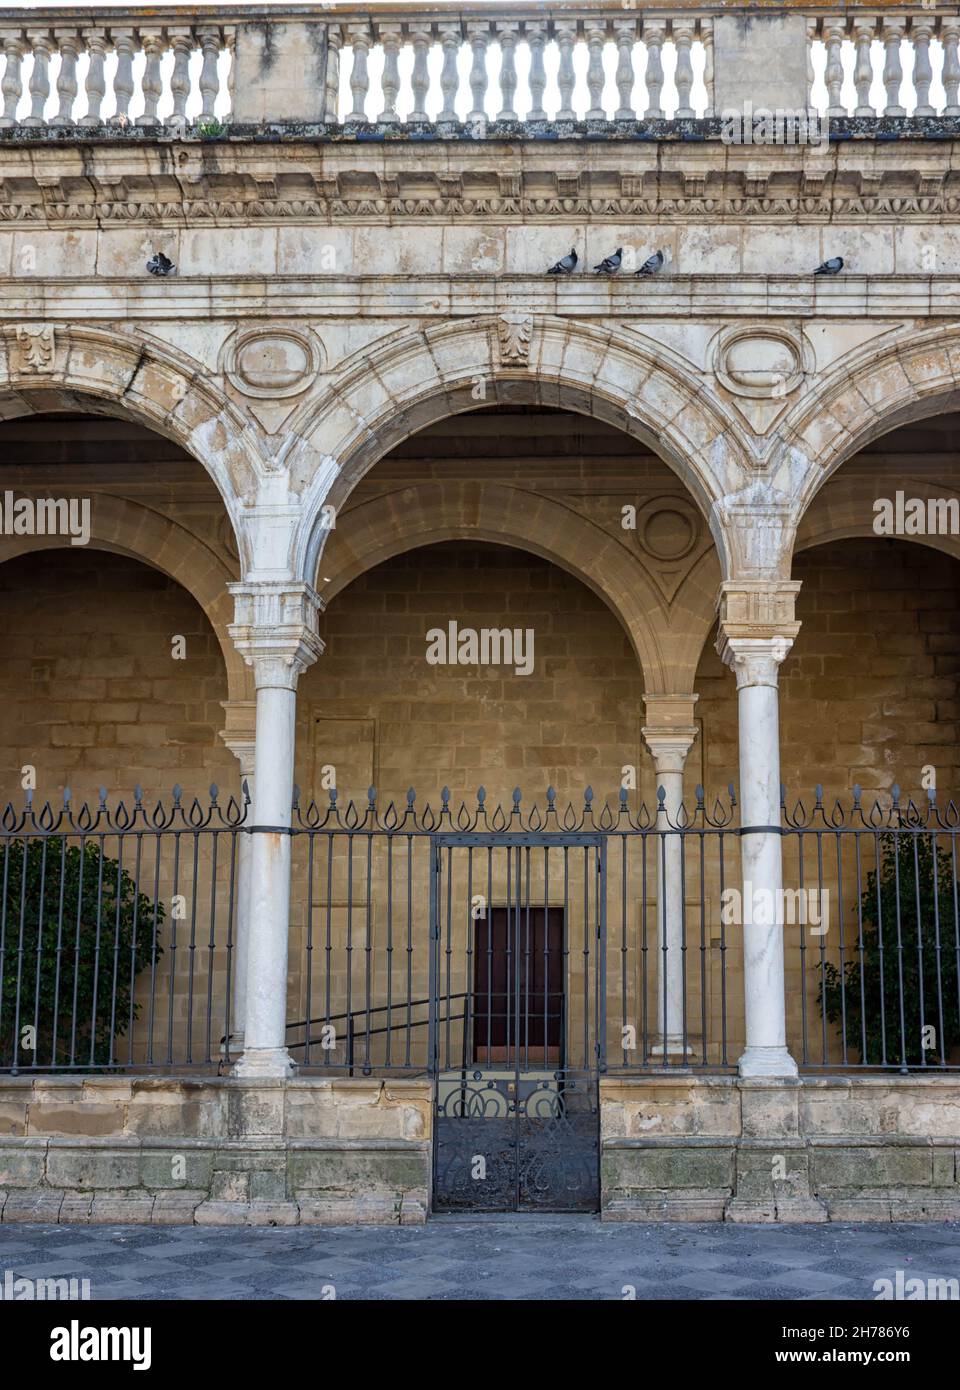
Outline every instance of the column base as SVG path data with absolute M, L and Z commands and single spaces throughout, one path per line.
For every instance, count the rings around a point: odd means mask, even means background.
M 241 1078 L 259 1078 L 280 1079 L 293 1077 L 298 1069 L 285 1048 L 272 1049 L 258 1048 L 248 1048 L 232 1069 L 232 1075 Z
M 688 1066 L 695 1055 L 695 1050 L 688 1040 L 685 1046 L 682 1037 L 668 1035 L 666 1039 L 661 1037 L 649 1045 L 646 1060 L 647 1064 L 655 1066 L 659 1064 L 667 1068 Z
M 794 1078 L 798 1077 L 798 1066 L 785 1046 L 772 1047 L 758 1046 L 748 1046 L 739 1059 L 738 1068 L 740 1077 L 761 1077 Z

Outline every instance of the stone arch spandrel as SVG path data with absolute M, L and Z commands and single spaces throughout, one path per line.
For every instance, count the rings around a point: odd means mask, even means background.
M 449 323 L 438 328 L 394 337 L 359 363 L 321 399 L 309 403 L 289 424 L 302 443 L 290 453 L 291 485 L 301 493 L 304 515 L 296 543 L 295 569 L 305 578 L 314 573 L 324 542 L 323 506 L 341 506 L 360 479 L 397 444 L 436 421 L 490 404 L 525 403 L 566 409 L 602 419 L 638 439 L 681 477 L 714 532 L 724 571 L 729 567 L 725 536 L 716 521 L 716 502 L 742 485 L 750 469 L 733 422 L 705 390 L 700 379 L 673 360 L 660 360 L 637 339 L 603 328 L 533 315 L 507 315 Z
M 792 499 L 795 518 L 799 523 L 828 478 L 872 441 L 906 423 L 960 408 L 960 325 L 951 324 L 913 334 L 843 359 L 812 396 L 807 396 L 782 425 L 783 442 L 778 469 Z
M 123 499 L 98 494 L 91 510 L 91 534 L 88 548 L 111 551 L 142 562 L 167 575 L 191 595 L 203 611 L 218 640 L 227 674 L 228 695 L 231 700 L 252 699 L 252 684 L 248 670 L 228 634 L 227 625 L 233 621 L 233 602 L 226 585 L 237 577 L 197 536 L 151 509 Z M 62 537 L 50 536 L 0 537 L 0 564 L 27 553 L 48 549 L 66 548 Z
M 615 614 L 628 636 L 642 668 L 645 688 L 651 693 L 668 692 L 673 674 L 668 652 L 670 636 L 667 610 L 641 565 L 613 536 L 565 506 L 547 498 L 499 484 L 432 482 L 410 486 L 351 508 L 334 533 L 323 557 L 323 573 L 317 584 L 328 605 L 359 575 L 397 554 L 440 541 L 455 539 L 483 541 L 527 550 L 558 565 L 589 587 Z
M 77 410 L 135 420 L 180 446 L 204 467 L 219 491 L 234 531 L 244 572 L 250 563 L 251 542 L 244 516 L 243 499 L 251 497 L 269 468 L 267 445 L 253 422 L 220 392 L 203 365 L 151 339 L 101 328 L 55 324 L 6 324 L 0 334 L 0 419 L 56 410 Z

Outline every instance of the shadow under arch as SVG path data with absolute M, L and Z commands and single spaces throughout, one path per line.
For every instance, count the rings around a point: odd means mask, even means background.
M 328 606 L 354 580 L 388 558 L 446 540 L 469 540 L 510 547 L 535 554 L 566 571 L 594 592 L 619 621 L 636 654 L 648 692 L 667 693 L 671 674 L 661 642 L 668 616 L 660 599 L 641 567 L 611 534 L 559 503 L 499 484 L 465 483 L 439 485 L 434 481 L 402 489 L 407 503 L 399 510 L 392 495 L 372 499 L 349 512 L 351 527 L 337 530 L 323 558 L 330 582 L 318 584 Z
M 233 621 L 233 601 L 225 585 L 235 577 L 224 563 L 195 536 L 150 509 L 122 499 L 102 495 L 91 510 L 91 538 L 85 549 L 100 550 L 122 555 L 153 568 L 182 587 L 200 607 L 217 638 L 226 671 L 228 700 L 247 701 L 253 699 L 251 676 L 227 631 L 227 624 Z M 60 536 L 26 536 L 22 537 L 0 537 L 0 564 L 41 551 L 81 549 L 65 543 Z

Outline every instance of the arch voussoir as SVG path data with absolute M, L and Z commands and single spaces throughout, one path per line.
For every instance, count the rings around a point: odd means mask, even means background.
M 706 517 L 728 487 L 731 474 L 748 477 L 749 465 L 734 427 L 720 404 L 704 395 L 699 380 L 672 358 L 660 359 L 634 337 L 556 317 L 517 313 L 459 321 L 393 339 L 353 367 L 351 375 L 323 398 L 309 403 L 291 426 L 306 443 L 301 459 L 302 473 L 291 477 L 291 485 L 301 495 L 303 515 L 293 558 L 295 572 L 308 579 L 313 575 L 326 535 L 321 511 L 328 503 L 340 510 L 361 477 L 396 445 L 435 421 L 486 405 L 524 403 L 565 409 L 601 419 L 642 441 L 680 475 Z M 309 458 L 331 460 L 337 476 L 320 480 L 308 471 Z M 723 438 L 723 477 L 719 476 L 714 457 L 717 438 Z M 721 531 L 721 565 L 726 570 L 728 558 Z

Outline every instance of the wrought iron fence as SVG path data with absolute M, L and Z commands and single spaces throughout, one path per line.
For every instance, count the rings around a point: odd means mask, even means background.
M 68 789 L 60 807 L 36 807 L 29 792 L 22 810 L 8 805 L 0 819 L 0 1071 L 76 1071 L 149 1070 L 216 1066 L 232 1010 L 232 965 L 236 936 L 238 838 L 248 806 L 232 797 L 221 807 L 215 785 L 206 804 L 184 801 L 180 787 L 174 787 L 170 803 L 147 807 L 138 787 L 132 803 L 109 806 L 102 790 L 97 805 L 75 807 Z
M 744 1044 L 742 951 L 744 924 L 772 911 L 784 932 L 788 1045 L 802 1067 L 814 1070 L 946 1070 L 960 1067 L 960 921 L 956 844 L 960 817 L 953 804 L 903 802 L 896 787 L 889 804 L 825 804 L 819 787 L 810 804 L 782 802 L 783 894 L 774 904 L 741 880 L 739 814 L 733 790 L 708 806 L 700 787 L 687 810 L 632 805 L 626 792 L 601 805 L 588 788 L 580 805 L 560 807 L 552 789 L 541 804 L 490 806 L 482 789 L 473 805 L 418 805 L 415 795 L 381 805 L 373 788 L 362 802 L 294 803 L 287 1045 L 305 1071 L 460 1077 L 497 1070 L 534 1076 L 627 1075 L 653 1069 L 731 1070 Z M 61 808 L 7 807 L 0 820 L 0 1071 L 217 1069 L 231 1062 L 241 853 L 249 833 L 245 798 L 220 804 L 215 786 L 206 805 L 181 796 L 149 809 L 138 790 L 131 805 L 75 807 L 68 792 Z
M 795 1056 L 805 1069 L 960 1069 L 960 921 L 957 852 L 960 813 L 952 800 L 941 808 L 931 790 L 924 806 L 902 796 L 894 785 L 889 805 L 864 805 L 859 787 L 854 787 L 851 804 L 825 804 L 821 786 L 817 786 L 809 811 L 800 800 L 790 807 L 782 796 L 785 900 L 783 904 L 787 950 L 787 988 Z M 803 922 L 788 920 L 791 904 L 805 915 Z
M 699 788 L 695 807 L 670 828 L 663 808 L 632 807 L 625 791 L 614 804 L 598 805 L 590 788 L 579 806 L 558 807 L 552 788 L 541 805 L 524 806 L 518 790 L 508 808 L 489 806 L 482 788 L 473 807 L 453 807 L 445 789 L 437 807 L 417 807 L 415 795 L 381 808 L 372 788 L 365 803 L 341 803 L 335 791 L 325 805 L 295 806 L 291 983 L 298 1022 L 290 1025 L 291 1044 L 305 1068 L 438 1072 L 519 1060 L 524 1070 L 618 1071 L 663 1064 L 723 1068 L 735 1062 L 728 1043 L 728 934 L 719 909 L 729 870 L 736 807 L 733 796 L 708 810 Z M 657 884 L 673 859 L 682 880 L 696 888 L 658 912 Z

